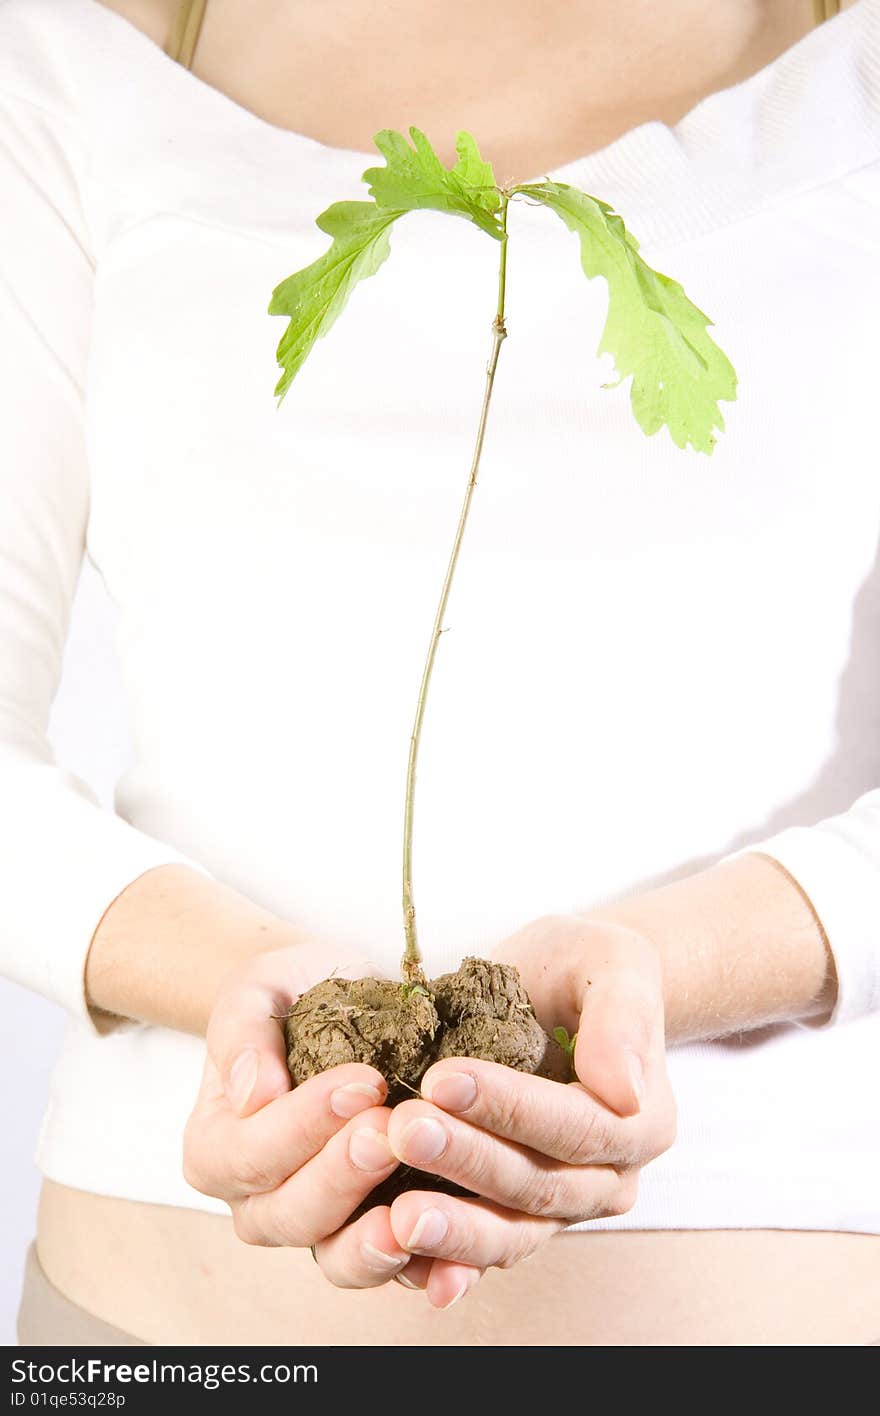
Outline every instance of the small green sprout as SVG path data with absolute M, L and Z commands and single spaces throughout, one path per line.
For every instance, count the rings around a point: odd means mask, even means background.
M 429 990 L 422 984 L 418 982 L 405 982 L 402 986 L 402 990 L 404 998 L 408 998 L 414 994 L 420 994 L 427 997 L 431 997 Z
M 572 1069 L 574 1069 L 574 1052 L 578 1034 L 571 1035 L 570 1037 L 566 1028 L 560 1025 L 553 1028 L 553 1037 L 562 1049 L 567 1053 Z

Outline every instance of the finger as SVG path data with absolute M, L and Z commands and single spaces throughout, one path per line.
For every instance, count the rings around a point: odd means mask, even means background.
M 429 1303 L 434 1307 L 441 1310 L 449 1309 L 472 1290 L 477 1284 L 482 1276 L 482 1271 L 467 1265 L 456 1263 L 450 1263 L 438 1259 L 432 1263 L 426 1287 L 426 1292 Z
M 424 1101 L 406 1101 L 395 1107 L 388 1125 L 388 1137 L 393 1153 L 406 1164 L 447 1178 L 479 1195 L 510 1208 L 531 1214 L 571 1220 L 596 1217 L 613 1198 L 620 1179 L 612 1166 L 570 1166 L 445 1114 Z
M 350 1121 L 326 1143 L 316 1155 L 280 1186 L 268 1192 L 250 1195 L 233 1206 L 236 1233 L 246 1243 L 305 1247 L 315 1244 L 341 1227 L 375 1187 L 392 1173 L 398 1162 L 388 1146 L 386 1131 L 391 1111 L 375 1107 Z
M 593 970 L 590 982 L 585 986 L 574 1054 L 575 1071 L 580 1081 L 594 1096 L 625 1118 L 639 1113 L 646 1091 L 646 1074 L 650 1059 L 664 1041 L 662 978 L 657 950 L 635 931 L 621 930 L 611 967 Z
M 315 1246 L 316 1259 L 325 1276 L 337 1287 L 363 1289 L 381 1286 L 394 1279 L 402 1286 L 415 1291 L 425 1290 L 432 1306 L 442 1309 L 450 1307 L 474 1287 L 482 1272 L 466 1264 L 412 1255 L 398 1244 L 389 1221 L 390 1211 L 387 1206 L 377 1206 L 353 1224 L 346 1225 Z
M 481 1271 L 489 1267 L 507 1268 L 527 1257 L 564 1226 L 560 1220 L 532 1216 L 484 1201 L 460 1199 L 428 1191 L 410 1191 L 394 1200 L 390 1214 L 390 1226 L 399 1248 L 415 1253 L 466 1265 Z
M 285 951 L 281 962 L 277 950 L 251 962 L 246 982 L 231 982 L 216 1001 L 207 1030 L 207 1048 L 219 1072 L 231 1107 L 241 1116 L 250 1115 L 271 1100 L 291 1090 L 283 1023 L 292 1003 L 312 985 L 331 971 L 338 976 L 357 977 L 364 971 L 360 960 L 347 957 L 337 959 L 305 945 Z
M 546 1156 L 575 1165 L 609 1163 L 619 1165 L 639 1163 L 645 1126 L 640 1119 L 622 1119 L 577 1083 L 565 1084 L 517 1071 L 496 1063 L 455 1057 L 433 1064 L 421 1081 L 421 1095 L 436 1106 L 490 1132 L 529 1147 Z
M 199 1100 L 187 1124 L 184 1147 L 186 1180 L 197 1189 L 228 1201 L 275 1189 L 316 1155 L 335 1134 L 360 1113 L 381 1105 L 387 1094 L 387 1085 L 379 1072 L 364 1064 L 345 1064 L 313 1077 L 248 1117 L 237 1117 L 230 1109 L 215 1064 L 207 1058 Z
M 338 1288 L 370 1288 L 384 1285 L 402 1273 L 410 1264 L 412 1256 L 398 1245 L 389 1221 L 390 1211 L 388 1206 L 376 1206 L 354 1222 L 345 1225 L 315 1245 L 315 1257 L 325 1277 Z
M 425 1291 L 432 1306 L 442 1309 L 450 1307 L 471 1288 L 482 1275 L 482 1271 L 465 1264 L 417 1255 L 410 1258 L 409 1263 L 395 1278 L 395 1282 L 411 1290 Z
M 272 1100 L 291 1090 L 291 1081 L 286 1062 L 287 1048 L 280 1019 L 288 1012 L 289 1000 L 285 992 L 269 983 L 252 980 L 243 986 L 231 989 L 219 999 L 212 1013 L 207 1030 L 208 1052 L 218 1071 L 230 1106 L 238 1116 L 250 1115 Z
M 411 1257 L 405 1268 L 395 1276 L 395 1281 L 403 1286 L 413 1290 L 426 1290 L 434 1260 L 421 1256 Z
M 377 1206 L 353 1224 L 346 1225 L 315 1246 L 316 1259 L 325 1276 L 337 1287 L 363 1289 L 381 1286 L 394 1279 L 402 1286 L 415 1291 L 426 1290 L 430 1304 L 438 1308 L 452 1307 L 478 1280 L 481 1274 L 469 1265 L 412 1255 L 398 1244 L 389 1221 L 390 1211 L 387 1206 Z

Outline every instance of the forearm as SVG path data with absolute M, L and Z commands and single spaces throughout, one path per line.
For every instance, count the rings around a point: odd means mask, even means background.
M 303 942 L 304 933 L 234 890 L 182 864 L 162 865 L 144 873 L 110 904 L 94 933 L 86 965 L 86 992 L 92 1010 L 159 1024 L 202 1035 L 221 980 L 236 965 L 258 953 Z
M 837 987 L 833 963 L 823 932 L 809 901 L 786 871 L 771 858 L 755 853 L 724 862 L 694 875 L 590 913 L 589 920 L 618 923 L 645 934 L 658 947 L 662 963 L 668 1041 L 674 1042 L 707 1038 L 785 1020 L 818 1019 L 831 1013 Z
M 662 960 L 668 1039 L 675 1042 L 715 1036 L 782 1020 L 816 1018 L 829 1013 L 834 1001 L 835 977 L 830 953 L 813 909 L 791 877 L 772 859 L 753 853 L 590 913 L 586 918 L 593 923 L 610 922 L 639 931 L 654 942 Z M 305 942 L 305 933 L 226 886 L 180 864 L 148 870 L 112 902 L 95 931 L 86 967 L 86 991 L 92 1009 L 202 1034 L 220 982 L 233 967 L 259 952 Z

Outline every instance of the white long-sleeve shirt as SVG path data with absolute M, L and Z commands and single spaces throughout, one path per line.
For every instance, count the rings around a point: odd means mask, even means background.
M 83 962 L 98 919 L 127 884 L 158 863 L 186 861 L 296 922 L 360 947 L 390 972 L 401 953 L 399 870 L 407 744 L 424 653 L 469 466 L 494 313 L 497 246 L 468 223 L 421 211 L 396 224 L 391 257 L 312 353 L 280 411 L 272 396 L 281 323 L 265 313 L 272 287 L 327 248 L 314 219 L 332 200 L 366 198 L 360 174 L 378 155 L 333 148 L 260 120 L 171 61 L 144 34 L 91 0 L 0 0 L 0 950 L 4 972 L 65 1005 L 72 1015 L 40 1142 L 39 1164 L 54 1180 L 101 1193 L 222 1211 L 181 1178 L 181 1131 L 197 1087 L 204 1044 L 162 1028 L 127 1023 L 100 1035 L 83 1002 Z M 481 475 L 427 707 L 416 812 L 415 885 L 428 970 L 438 973 L 546 912 L 582 911 L 753 846 L 778 858 L 812 899 L 835 954 L 841 996 L 829 1027 L 784 1026 L 671 1052 L 681 1116 L 678 1144 L 645 1172 L 636 1209 L 602 1227 L 765 1227 L 880 1230 L 880 1016 L 880 468 L 877 451 L 880 206 L 880 0 L 861 0 L 744 82 L 704 99 L 675 127 L 652 120 L 552 174 L 614 204 L 653 266 L 681 281 L 739 372 L 739 395 L 711 459 L 641 433 L 598 345 L 608 297 L 603 281 L 585 281 L 574 238 L 550 212 L 514 204 L 509 217 L 508 317 Z M 134 757 L 109 812 L 51 753 L 45 732 L 83 556 L 98 566 L 116 611 L 116 646 L 130 704 Z

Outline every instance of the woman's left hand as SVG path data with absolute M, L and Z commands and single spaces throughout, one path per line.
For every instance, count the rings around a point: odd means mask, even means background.
M 422 1082 L 422 1099 L 399 1103 L 388 1122 L 388 1140 L 395 1155 L 406 1164 L 444 1177 L 483 1197 L 472 1200 L 413 1190 L 393 1201 L 389 1222 L 399 1246 L 414 1256 L 407 1271 L 415 1278 L 421 1263 L 427 1279 L 434 1257 L 469 1267 L 468 1288 L 487 1266 L 510 1267 L 568 1224 L 627 1212 L 635 1202 L 640 1168 L 671 1146 L 675 1135 L 675 1107 L 666 1069 L 662 977 L 658 951 L 644 935 L 623 927 L 572 916 L 548 916 L 528 925 L 494 951 L 498 961 L 514 963 L 547 1031 L 560 1024 L 577 1037 L 573 1061 L 577 1080 L 565 1085 L 485 1061 L 449 1058 L 431 1066 Z

